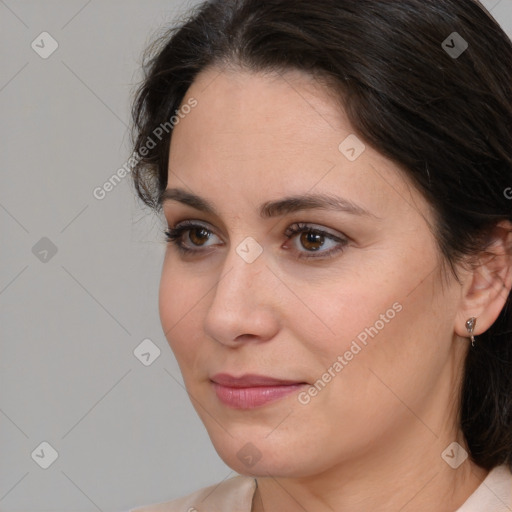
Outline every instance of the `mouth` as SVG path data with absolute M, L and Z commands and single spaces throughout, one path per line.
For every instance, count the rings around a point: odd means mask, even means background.
M 310 384 L 300 381 L 278 379 L 271 377 L 251 374 L 247 374 L 240 377 L 235 377 L 228 374 L 217 374 L 209 379 L 219 400 L 225 405 L 235 409 L 250 409 L 263 406 L 269 404 L 285 397 L 299 390 L 303 387 Z

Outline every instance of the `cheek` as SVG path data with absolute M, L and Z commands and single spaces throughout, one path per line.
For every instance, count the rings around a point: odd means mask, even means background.
M 347 272 L 340 276 L 332 275 L 330 280 L 316 287 L 309 287 L 304 295 L 308 299 L 304 301 L 306 306 L 290 308 L 290 327 L 307 345 L 311 354 L 324 365 L 335 361 L 337 356 L 349 351 L 358 352 L 358 360 L 366 347 L 370 345 L 371 340 L 385 338 L 392 324 L 399 323 L 403 310 L 401 293 L 399 284 L 380 279 L 380 285 L 376 286 L 372 275 L 368 272 L 364 275 L 351 275 Z M 352 354 L 347 354 L 347 358 L 352 358 Z
M 172 265 L 164 262 L 160 283 L 159 294 L 159 312 L 162 329 L 173 352 L 180 365 L 195 352 L 192 348 L 198 344 L 201 335 L 197 325 L 197 312 L 200 306 L 198 302 L 204 291 L 195 289 L 195 281 L 185 273 L 177 271 Z
M 318 379 L 327 372 L 328 387 L 339 396 L 338 392 L 349 390 L 354 401 L 373 401 L 375 388 L 386 387 L 376 376 L 381 376 L 382 380 L 404 396 L 413 400 L 418 388 L 424 389 L 429 380 L 434 379 L 445 349 L 438 350 L 447 339 L 447 332 L 439 332 L 439 321 L 431 321 L 436 317 L 441 318 L 449 313 L 447 300 L 439 300 L 442 295 L 433 275 L 422 281 L 431 268 L 419 261 L 409 262 L 396 258 L 392 263 L 364 267 L 366 272 L 356 275 L 333 276 L 331 284 L 308 289 L 308 304 L 315 313 L 296 310 L 292 318 L 293 330 L 307 347 L 310 358 L 314 363 L 313 378 Z M 321 392 L 326 400 L 333 398 L 330 392 Z M 320 326 L 316 332 L 311 326 Z
M 311 297 L 311 301 L 331 320 L 328 324 L 335 333 L 328 337 L 309 337 L 309 352 L 316 361 L 316 374 L 313 379 L 328 380 L 327 385 L 317 384 L 318 392 L 307 405 L 317 412 L 317 423 L 341 426 L 353 435 L 374 432 L 384 425 L 410 415 L 409 409 L 419 410 L 436 383 L 449 346 L 449 330 L 446 325 L 440 328 L 438 318 L 449 315 L 450 299 L 443 300 L 438 284 L 431 277 L 418 286 L 410 280 L 390 279 L 379 287 L 374 286 L 371 279 L 352 283 L 346 281 L 342 291 L 332 290 L 321 299 L 320 295 Z

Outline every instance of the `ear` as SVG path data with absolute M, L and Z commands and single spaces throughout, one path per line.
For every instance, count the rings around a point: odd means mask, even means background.
M 490 234 L 489 244 L 486 248 L 478 257 L 471 271 L 468 271 L 463 283 L 460 307 L 456 317 L 455 332 L 462 337 L 469 337 L 465 324 L 470 317 L 476 317 L 476 322 L 474 332 L 475 336 L 488 330 L 496 320 L 501 312 L 509 296 L 512 286 L 512 223 L 504 221 L 497 224 Z

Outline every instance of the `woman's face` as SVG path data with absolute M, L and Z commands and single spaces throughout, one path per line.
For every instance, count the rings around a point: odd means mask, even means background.
M 396 454 L 397 446 L 419 445 L 416 451 L 433 451 L 438 458 L 447 444 L 441 432 L 454 430 L 457 411 L 455 399 L 462 358 L 467 345 L 454 335 L 454 323 L 462 291 L 453 279 L 441 277 L 440 259 L 431 229 L 433 216 L 427 204 L 394 164 L 354 137 L 352 127 L 330 94 L 310 77 L 299 72 L 268 75 L 213 69 L 202 72 L 188 91 L 183 104 L 194 97 L 198 104 L 176 125 L 172 138 L 167 188 L 200 197 L 203 203 L 191 202 L 182 194 L 170 193 L 163 207 L 169 227 L 188 225 L 177 240 L 192 252 L 181 253 L 175 244 L 167 246 L 160 289 L 160 313 L 163 329 L 179 364 L 189 395 L 223 461 L 242 474 L 297 476 L 314 475 L 352 459 L 387 457 L 392 449 L 395 457 L 407 459 L 408 453 Z

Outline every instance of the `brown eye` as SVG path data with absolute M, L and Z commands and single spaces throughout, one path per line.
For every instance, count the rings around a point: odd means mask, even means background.
M 305 232 L 301 233 L 300 238 L 300 242 L 304 248 L 310 251 L 318 251 L 323 245 L 326 238 L 322 235 L 317 233 L 311 232 Z
M 293 250 L 294 254 L 297 259 L 318 259 L 323 258 L 325 259 L 333 257 L 340 252 L 348 245 L 349 239 L 343 235 L 331 233 L 319 227 L 303 223 L 298 223 L 289 227 L 285 233 L 286 238 L 292 241 Z M 285 245 L 283 248 L 289 250 L 289 246 Z
M 190 255 L 194 253 L 199 255 L 201 253 L 207 248 L 209 248 L 219 244 L 211 243 L 215 242 L 215 238 L 219 238 L 213 231 L 202 225 L 190 222 L 185 222 L 175 227 L 170 227 L 165 233 L 168 242 L 176 247 L 179 252 Z
M 189 232 L 189 238 L 191 242 L 195 245 L 200 246 L 207 242 L 209 238 L 209 231 L 204 228 L 200 227 L 198 228 L 190 229 Z

